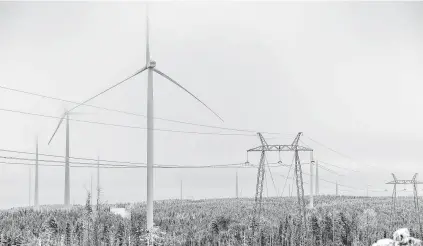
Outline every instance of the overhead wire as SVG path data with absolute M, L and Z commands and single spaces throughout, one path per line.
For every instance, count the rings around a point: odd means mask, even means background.
M 343 157 L 348 159 L 353 162 L 358 163 L 354 159 L 338 151 L 333 149 L 333 148 L 328 147 L 317 141 L 307 136 L 304 137 L 306 137 L 312 141 L 335 153 L 342 156 Z M 356 172 L 360 172 L 360 171 L 353 169 L 348 168 L 335 165 L 322 161 L 319 160 L 319 162 L 342 169 L 344 169 L 350 171 Z M 308 147 L 310 147 L 302 141 L 300 140 L 302 143 Z
M 343 167 L 342 167 L 328 163 L 324 161 L 318 160 L 320 163 L 324 163 L 324 164 L 328 165 L 342 169 L 344 169 L 350 171 L 356 172 L 360 172 L 360 171 L 355 170 Z M 299 140 L 302 144 L 309 148 L 311 148 L 310 146 L 305 143 L 301 140 Z M 336 171 L 330 170 L 332 171 L 326 170 L 327 171 L 332 172 L 330 171 L 334 172 Z
M 345 176 L 344 174 L 340 174 L 336 172 L 331 169 L 328 168 L 323 165 L 320 164 L 319 167 L 320 168 L 323 170 L 324 170 L 331 173 L 335 174 L 339 176 Z
M 82 105 L 116 112 L 123 113 L 145 117 L 145 115 L 142 115 L 128 112 L 110 109 L 84 104 L 109 90 L 106 90 L 91 98 L 81 103 L 71 101 L 58 98 L 51 97 L 43 95 L 10 88 L 2 86 L 0 88 L 45 98 L 55 100 L 77 104 L 78 105 L 70 110 L 72 110 Z M 183 131 L 167 129 L 161 129 L 157 128 L 153 130 L 160 131 L 181 133 L 194 134 L 221 135 L 254 136 L 256 135 L 222 133 Z M 134 126 L 123 125 L 101 122 L 81 120 L 75 119 L 69 119 L 73 121 L 95 124 L 136 129 L 147 129 L 146 127 L 142 127 Z M 228 128 L 213 126 L 204 125 L 187 122 L 171 120 L 160 118 L 156 118 L 162 120 L 171 121 L 177 123 L 187 124 L 220 129 L 238 131 L 249 132 L 253 132 L 250 130 L 244 130 L 233 128 Z M 60 119 L 60 117 L 53 116 L 20 111 L 19 110 L 15 110 L 0 108 L 1 111 L 11 112 L 16 113 L 47 118 L 51 118 Z M 323 144 L 307 136 L 306 137 L 310 140 L 344 157 L 349 159 L 354 162 L 356 162 L 353 158 Z M 285 181 L 284 187 L 281 196 L 284 192 L 286 184 L 292 165 L 291 163 L 287 178 Z M 179 166 L 166 166 L 165 168 L 183 168 L 185 167 Z M 326 167 L 322 167 L 324 170 L 338 174 L 334 171 Z M 339 184 L 337 185 L 352 189 L 363 190 Z M 213 167 L 211 166 L 195 167 L 193 166 L 185 168 L 200 168 Z M 91 164 L 89 163 L 77 163 L 83 165 Z M 320 179 L 326 182 L 333 183 L 333 182 L 322 179 Z M 19 154 L 25 152 L 14 152 Z M 69 158 L 80 159 L 75 157 L 71 157 Z M 277 133 L 267 133 L 270 134 L 279 134 Z M 324 162 L 323 162 L 324 164 L 332 165 Z M 340 168 L 343 168 L 338 166 L 331 165 Z M 272 178 L 272 182 L 274 182 L 273 177 Z M 269 165 L 268 167 L 269 171 L 270 171 Z
M 322 163 L 326 165 L 332 166 L 337 168 L 342 169 L 349 171 L 356 172 L 362 172 L 358 170 L 357 170 L 344 167 L 343 167 L 336 165 L 328 163 L 329 162 L 319 160 L 319 163 Z
M 184 121 L 170 119 L 159 117 L 153 117 L 153 119 L 165 121 L 175 123 L 196 126 L 224 130 L 255 133 L 260 132 L 265 134 L 274 135 L 286 135 L 281 133 L 266 132 L 247 129 L 234 128 L 224 127 L 195 123 Z M 26 91 L 12 88 L 0 85 L 0 88 L 3 89 L 16 92 L 39 97 L 52 100 L 75 104 L 80 104 L 79 102 L 63 99 L 57 97 L 53 97 L 40 94 Z M 106 111 L 124 114 L 134 116 L 142 117 L 146 118 L 147 116 L 142 114 L 136 113 L 120 110 L 107 108 L 84 103 L 82 106 L 94 108 Z
M 304 136 L 307 138 L 317 144 L 337 154 L 352 161 L 353 162 L 358 162 L 351 157 L 350 156 L 343 153 L 341 153 L 341 152 L 327 146 L 322 143 L 315 140 L 307 136 Z
M 337 184 L 339 186 L 351 189 L 358 190 L 366 190 L 366 188 L 358 188 L 345 185 L 335 182 L 331 181 L 321 178 L 318 179 L 321 180 L 325 182 L 333 184 Z M 306 175 L 310 176 L 310 174 L 306 172 L 303 171 L 302 173 Z M 286 179 L 287 181 L 288 177 L 289 179 L 293 179 L 293 178 L 289 178 L 289 172 L 288 171 L 288 176 L 283 176 L 287 178 Z M 290 171 L 292 166 L 291 164 L 289 171 Z M 307 184 L 304 180 L 303 183 Z M 282 176 L 284 175 L 280 175 Z M 284 182 L 286 183 L 286 181 Z
M 318 141 L 311 138 L 307 136 L 305 136 L 305 137 L 319 145 L 341 156 L 350 160 L 355 163 L 357 163 L 357 161 L 352 158 L 348 155 L 341 153 L 341 152 L 327 146 Z M 356 170 L 355 170 L 338 166 L 319 160 L 319 162 L 336 167 L 356 172 L 361 172 Z M 344 185 L 338 183 L 338 185 L 343 187 L 358 190 L 366 190 L 366 188 L 364 188 L 362 189 Z M 319 178 L 322 180 L 329 183 L 336 184 L 336 183 Z M 326 166 L 326 171 L 329 171 L 327 167 Z M 303 143 L 305 143 L 301 141 L 302 140 L 299 140 Z M 335 173 L 337 173 L 333 171 L 334 170 L 331 170 Z M 320 164 L 319 166 L 321 166 Z M 325 169 L 324 167 L 323 169 Z M 309 175 L 308 173 L 307 175 Z
M 69 161 L 70 164 L 81 165 L 98 165 L 96 164 L 103 165 L 104 165 L 123 166 L 125 165 L 119 164 L 107 164 L 96 162 L 98 163 L 82 162 L 77 162 Z M 30 158 L 13 157 L 7 156 L 0 156 L 0 159 L 7 159 L 23 161 L 36 161 L 36 159 Z M 38 159 L 39 162 L 52 163 L 65 163 L 65 161 L 51 160 L 42 159 Z M 138 165 L 135 164 L 131 165 L 126 165 L 129 166 L 137 167 L 142 166 L 147 166 L 145 165 Z
M 241 134 L 231 133 L 209 132 L 187 131 L 167 129 L 155 128 L 154 127 L 153 131 L 164 132 L 181 133 L 188 134 L 209 135 L 232 136 L 241 136 L 256 137 L 256 135 L 252 134 Z M 145 127 L 144 127 L 124 125 L 109 123 L 94 121 L 81 120 L 77 119 L 70 119 L 72 118 L 68 119 L 71 121 L 85 123 L 101 125 L 106 126 L 120 127 L 122 128 L 139 129 L 146 130 L 149 128 Z M 23 111 L 0 108 L 0 111 L 2 111 L 22 114 L 27 115 L 42 117 L 46 118 L 61 119 L 61 117 L 42 114 L 26 112 Z
M 276 196 L 278 196 L 278 192 L 275 184 L 271 170 L 269 166 L 269 165 L 266 155 L 264 157 L 267 165 L 266 165 L 270 174 L 271 179 L 275 190 Z
M 281 191 L 281 196 L 283 196 L 285 188 L 286 188 L 287 181 L 291 171 L 292 167 L 294 163 L 294 161 L 295 155 L 292 160 L 290 167 L 289 165 L 289 170 L 286 178 L 285 181 L 282 192 Z M 289 190 L 288 193 L 290 192 Z
M 94 161 L 92 162 L 82 162 L 68 161 L 72 164 L 87 165 L 97 165 L 97 161 L 104 165 L 121 164 L 127 164 L 128 167 L 132 167 L 136 168 L 138 166 L 144 167 L 147 164 L 144 162 L 140 162 L 122 161 L 116 160 L 98 159 L 78 157 L 70 156 L 69 159 L 79 160 Z M 257 166 L 253 165 L 245 166 L 245 163 L 231 163 L 229 164 L 217 164 L 205 166 L 199 166 L 199 167 L 210 168 L 220 167 L 220 166 L 224 167 L 231 166 L 243 168 L 242 167 L 256 168 Z M 37 153 L 26 151 L 21 151 L 6 149 L 0 149 L 0 152 L 17 153 L 29 155 L 34 155 Z M 189 168 L 194 167 L 194 168 L 198 166 L 177 165 L 173 165 L 156 163 L 155 166 L 160 167 L 169 167 L 169 168 L 173 167 L 177 168 L 182 167 L 182 168 L 186 167 Z M 15 159 L 20 160 L 33 161 L 37 160 L 33 158 L 19 158 L 12 156 L 1 156 L 0 154 L 0 158 Z M 38 153 L 39 156 L 51 157 L 56 158 L 66 158 L 63 156 L 59 155 Z M 51 160 L 41 159 L 37 159 L 42 162 L 59 163 L 66 163 L 63 161 Z M 274 168 L 282 166 L 278 163 L 268 163 L 268 166 Z
M 123 161 L 109 160 L 101 159 L 87 158 L 81 157 L 69 156 L 70 159 L 85 160 L 93 161 L 98 162 L 96 161 L 107 162 L 117 163 L 126 164 L 147 164 L 144 162 L 137 162 Z M 6 149 L 0 149 L 0 152 L 21 153 L 19 154 L 35 155 L 36 153 L 34 152 L 26 151 L 22 151 Z M 65 156 L 60 155 L 48 154 L 42 153 L 38 153 L 39 156 L 53 157 L 56 158 L 65 158 Z
M 154 168 L 167 169 L 191 169 L 212 168 L 218 169 L 221 168 L 256 168 L 254 167 L 244 167 L 240 165 L 233 165 L 227 164 L 229 165 L 218 165 L 196 166 L 171 166 L 155 165 Z M 96 167 L 103 168 L 146 168 L 146 166 L 121 165 L 106 164 L 102 163 L 100 165 L 94 164 L 77 165 L 70 163 L 71 168 L 72 167 L 93 168 L 98 168 Z M 0 161 L 0 163 L 5 164 L 14 165 L 18 165 L 35 166 L 36 164 L 35 163 L 19 162 L 8 162 Z M 65 162 L 54 162 L 55 164 L 46 164 L 52 162 L 47 162 L 45 163 L 39 163 L 38 165 L 41 166 L 52 166 L 63 167 Z M 61 164 L 57 164 L 58 163 L 63 163 Z

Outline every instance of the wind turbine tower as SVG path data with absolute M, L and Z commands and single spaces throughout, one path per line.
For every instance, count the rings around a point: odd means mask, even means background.
M 236 198 L 240 197 L 239 196 L 238 189 L 238 171 L 236 171 Z
M 92 178 L 92 174 L 91 172 L 90 179 L 90 196 L 91 194 L 90 205 L 94 204 L 93 203 L 93 196 L 94 198 L 93 191 L 93 185 Z
M 312 208 L 314 207 L 313 190 L 313 181 L 314 183 L 313 176 L 313 172 L 314 172 L 313 168 L 314 160 L 313 151 L 310 151 L 310 196 L 309 207 Z
M 154 182 L 153 181 L 154 176 L 153 172 L 154 156 L 154 119 L 153 80 L 153 72 L 158 74 L 167 79 L 189 94 L 202 104 L 221 120 L 223 121 L 217 113 L 216 113 L 198 98 L 190 92 L 177 82 L 167 75 L 156 68 L 156 62 L 151 59 L 150 49 L 149 30 L 148 5 L 147 7 L 146 26 L 146 66 L 138 72 L 136 74 L 140 73 L 147 69 L 148 71 L 147 98 L 147 230 L 152 229 L 153 225 L 153 202 L 154 198 L 153 191 L 154 193 L 153 186 Z
M 336 180 L 336 196 L 338 196 L 338 182 Z
M 97 165 L 97 204 L 100 198 L 100 167 L 99 158 L 98 156 Z
M 66 119 L 66 140 L 65 159 L 65 180 L 64 201 L 64 206 L 69 208 L 70 204 L 70 181 L 69 154 L 69 111 L 65 111 L 65 112 L 61 118 L 53 134 L 48 143 L 49 144 L 50 144 L 64 119 L 65 117 Z
M 318 196 L 319 194 L 319 175 L 318 160 L 316 160 L 315 163 L 316 167 L 315 170 L 316 168 L 315 183 L 316 183 L 315 186 L 315 195 Z
M 30 166 L 29 168 L 29 196 L 28 198 L 29 206 L 31 206 L 31 188 L 32 190 L 31 184 L 32 180 L 31 182 L 32 170 Z
M 39 183 L 38 170 L 38 137 L 36 139 L 36 155 L 35 172 L 35 184 L 34 201 L 34 205 L 37 209 L 39 205 L 39 192 L 38 181 Z

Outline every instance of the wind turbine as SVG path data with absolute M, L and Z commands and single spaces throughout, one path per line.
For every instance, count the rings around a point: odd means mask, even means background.
M 65 118 L 66 118 L 66 141 L 65 160 L 65 181 L 64 202 L 64 206 L 69 208 L 70 204 L 70 177 L 69 170 L 70 172 L 69 163 L 69 111 L 65 111 L 61 118 L 60 119 L 58 124 L 53 134 L 48 143 L 49 144 L 50 144 L 58 130 L 62 123 Z
M 153 171 L 154 157 L 154 116 L 153 83 L 153 75 L 155 72 L 168 80 L 193 97 L 210 111 L 223 122 L 223 119 L 215 112 L 197 97 L 172 78 L 156 68 L 156 62 L 151 59 L 149 43 L 149 29 L 148 8 L 147 4 L 146 23 L 146 65 L 133 74 L 121 81 L 97 94 L 94 96 L 75 106 L 67 112 L 69 112 L 82 105 L 125 82 L 146 70 L 148 71 L 147 96 L 147 230 L 153 229 L 153 202 L 154 198 L 153 193 L 154 175 Z
M 150 54 L 149 39 L 149 26 L 148 9 L 147 5 L 146 24 L 146 64 L 144 68 L 143 68 L 133 76 L 137 75 L 145 70 L 148 70 L 147 100 L 147 230 L 152 229 L 153 225 L 153 199 L 154 201 L 153 192 L 153 175 L 154 153 L 154 111 L 153 88 L 153 72 L 157 73 L 171 82 L 189 94 L 202 104 L 217 117 L 222 121 L 224 120 L 215 112 L 197 97 L 169 76 L 162 72 L 156 68 L 156 62 L 152 59 Z

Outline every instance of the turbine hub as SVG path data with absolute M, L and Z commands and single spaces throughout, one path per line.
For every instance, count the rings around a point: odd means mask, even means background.
M 150 60 L 148 68 L 149 67 L 150 68 L 154 68 L 156 66 L 156 62 L 154 60 Z

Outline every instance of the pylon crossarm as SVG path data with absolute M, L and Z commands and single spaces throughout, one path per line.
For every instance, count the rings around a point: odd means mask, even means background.
M 388 184 L 423 184 L 423 182 L 419 181 L 411 180 L 395 180 L 397 181 L 392 181 L 385 183 Z
M 260 146 L 247 150 L 249 152 L 258 151 L 256 152 L 267 151 L 296 151 L 294 150 L 303 151 L 313 151 L 313 149 L 306 147 L 302 146 L 282 145 L 263 145 L 261 146 Z

